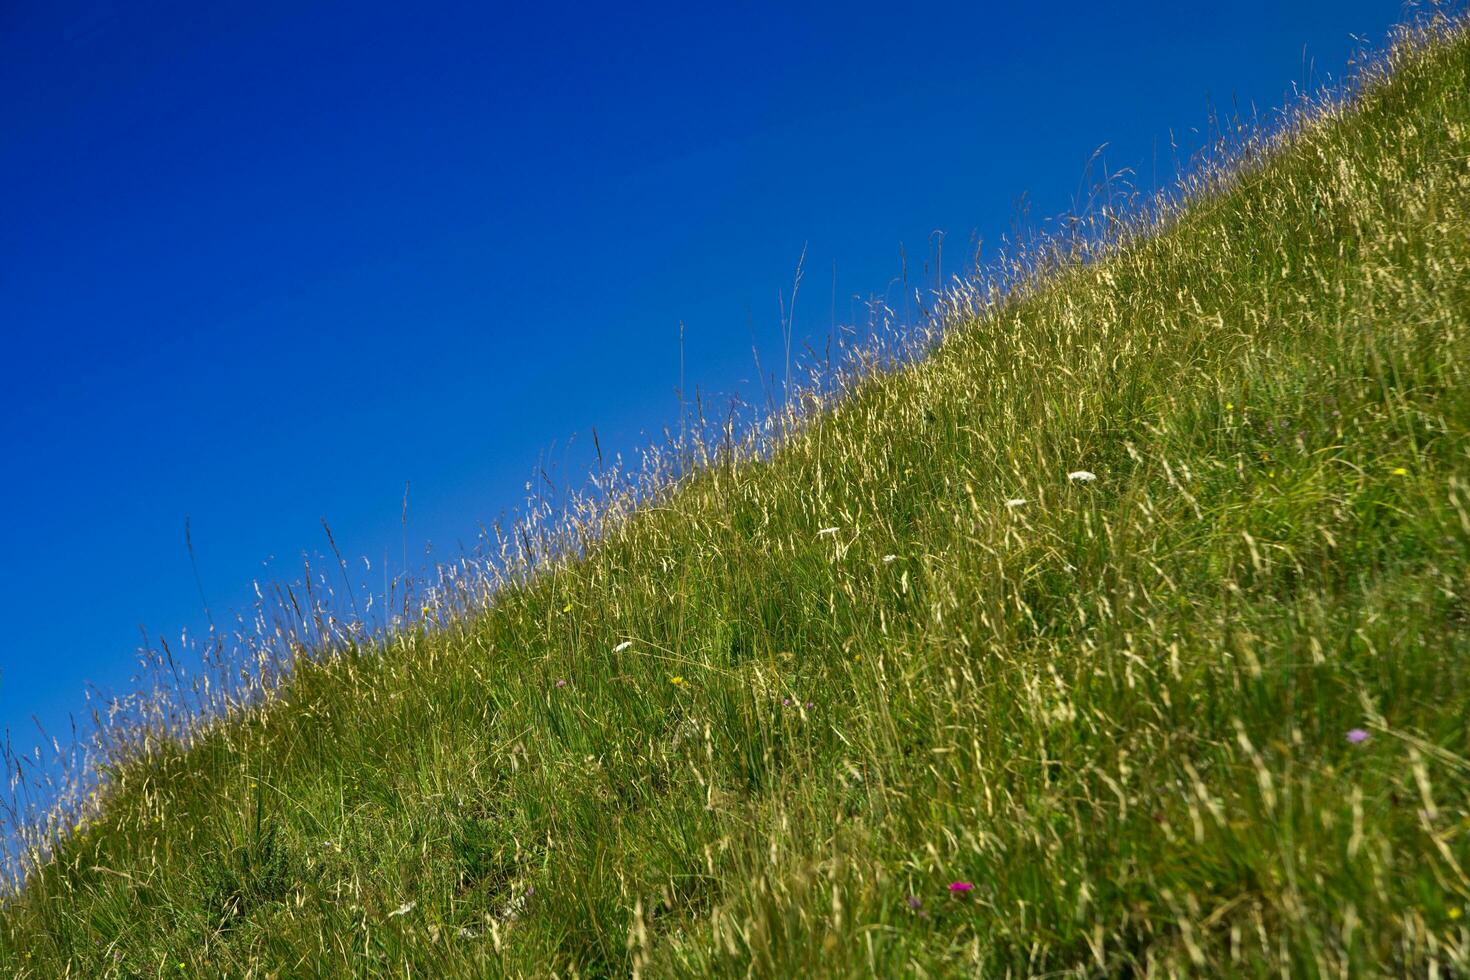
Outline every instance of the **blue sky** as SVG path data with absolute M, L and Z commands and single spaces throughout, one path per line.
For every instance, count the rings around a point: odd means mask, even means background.
M 303 552 L 323 552 L 323 516 L 348 554 L 399 557 L 401 500 L 410 480 L 410 549 L 444 555 L 520 502 L 537 458 L 596 425 L 605 450 L 634 451 L 677 420 L 682 320 L 686 388 L 760 396 L 750 348 L 780 362 L 779 296 L 807 251 L 794 332 L 820 345 L 832 322 L 858 316 L 860 298 L 892 291 L 903 248 L 915 270 L 941 230 L 954 257 L 974 235 L 995 243 L 1010 226 L 1023 193 L 1037 216 L 1071 208 L 1089 157 L 1103 143 L 1109 168 L 1132 167 L 1144 189 L 1168 170 L 1169 131 L 1196 145 L 1210 105 L 1279 106 L 1295 86 L 1341 74 L 1358 36 L 1379 40 L 1401 12 L 1396 2 L 1095 3 L 813 6 L 428 4 L 15 0 L 0 8 L 0 409 L 0 527 L 0 723 L 21 746 L 36 741 L 31 715 L 56 732 L 81 705 L 85 683 L 120 692 L 135 669 L 140 625 L 172 637 L 204 617 L 183 536 L 189 518 L 203 584 L 216 614 L 249 601 L 251 580 L 294 577 Z

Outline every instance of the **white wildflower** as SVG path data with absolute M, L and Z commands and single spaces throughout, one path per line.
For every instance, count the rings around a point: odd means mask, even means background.
M 416 901 L 411 901 L 402 905 L 388 914 L 388 918 L 403 916 L 413 911 L 416 906 Z
M 619 653 L 625 651 L 633 645 L 631 640 L 627 641 L 624 641 L 620 643 L 613 648 L 613 653 Z
M 1024 498 L 1010 498 L 1005 501 L 1005 506 L 1008 508 L 1015 508 L 1025 505 L 1028 501 Z
M 897 560 L 899 556 L 893 554 L 889 554 L 882 557 L 882 562 L 886 564 L 891 563 L 896 560 Z
M 1082 482 L 1086 483 L 1095 481 L 1097 478 L 1095 474 L 1089 471 L 1083 470 L 1079 470 L 1068 473 L 1068 479 L 1073 482 Z

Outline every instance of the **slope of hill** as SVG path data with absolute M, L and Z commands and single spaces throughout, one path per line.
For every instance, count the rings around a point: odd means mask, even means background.
M 308 662 L 267 702 L 178 749 L 158 748 L 114 770 L 106 799 L 0 913 L 0 969 L 8 976 L 813 975 L 1470 974 L 1470 89 L 1470 40 L 1450 30 L 1401 48 L 1349 104 L 1325 111 L 1152 234 L 958 322 L 923 362 L 866 380 L 762 460 L 716 459 L 665 498 L 608 524 L 601 542 L 500 595 L 486 612 L 398 637 L 381 650 Z

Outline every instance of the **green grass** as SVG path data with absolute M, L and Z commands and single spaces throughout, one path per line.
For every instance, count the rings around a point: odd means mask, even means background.
M 102 801 L 0 913 L 0 972 L 7 976 L 774 976 L 1470 975 L 1470 146 L 1470 40 L 1458 29 L 1402 47 L 1351 102 L 1324 110 L 1156 229 L 1088 264 L 1063 266 L 1009 300 L 960 314 L 926 360 L 863 380 L 764 456 L 715 454 L 672 493 L 611 513 L 584 557 L 553 562 L 482 609 L 398 635 L 381 648 L 303 660 L 288 684 L 182 745 L 155 740 L 115 765 Z

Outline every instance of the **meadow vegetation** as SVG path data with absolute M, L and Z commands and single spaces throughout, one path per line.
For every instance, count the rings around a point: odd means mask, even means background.
M 108 763 L 102 791 L 0 911 L 0 973 L 20 977 L 265 976 L 783 976 L 1470 975 L 1470 37 L 1444 25 L 1403 39 L 1349 94 L 1302 117 L 1172 209 L 1077 262 L 1059 261 L 1004 294 L 978 286 L 953 291 L 927 356 L 850 381 L 757 454 L 709 439 L 674 485 L 567 526 L 569 546 L 498 589 L 484 608 L 436 613 L 386 638 L 302 656 L 282 684 L 187 739 L 143 739 Z

